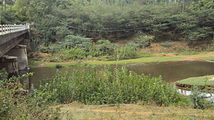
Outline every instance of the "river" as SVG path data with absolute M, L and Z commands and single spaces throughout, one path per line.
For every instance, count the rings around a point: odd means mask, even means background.
M 178 80 L 184 79 L 189 77 L 193 77 L 206 75 L 210 75 L 214 74 L 214 64 L 213 62 L 199 61 L 180 61 L 176 62 L 170 62 L 150 63 L 140 63 L 136 64 L 122 65 L 123 66 L 121 67 L 125 67 L 132 71 L 133 71 L 139 74 L 144 74 L 153 76 L 157 77 L 161 76 L 163 79 L 164 80 L 170 83 L 173 83 Z M 53 77 L 57 70 L 68 72 L 70 72 L 77 69 L 90 69 L 90 67 L 79 67 L 76 66 L 72 67 L 67 67 L 59 69 L 53 68 L 43 67 L 31 68 L 31 72 L 35 73 L 34 74 L 30 79 L 30 84 L 34 87 L 38 87 L 38 86 L 42 81 L 44 82 Z M 97 66 L 97 69 L 103 68 L 105 66 Z M 114 65 L 110 67 L 115 67 L 115 65 Z M 119 66 L 120 68 L 121 66 L 121 65 Z

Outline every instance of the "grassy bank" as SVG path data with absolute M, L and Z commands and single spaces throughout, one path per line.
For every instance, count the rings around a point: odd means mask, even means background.
M 194 77 L 189 78 L 175 82 L 178 84 L 184 85 L 199 86 L 210 86 L 214 87 L 214 75 L 207 75 L 209 76 Z
M 161 62 L 178 61 L 203 61 L 207 60 L 211 61 L 214 60 L 214 52 L 201 52 L 196 54 L 190 55 L 181 55 L 174 53 L 161 53 L 155 54 L 155 52 L 152 56 L 148 57 L 144 57 L 133 59 L 122 60 L 114 61 L 101 60 L 95 59 L 94 60 L 86 59 L 73 61 L 61 62 L 42 62 L 34 61 L 34 64 L 32 64 L 32 67 L 38 66 L 43 67 L 54 67 L 58 64 L 59 64 L 65 67 L 67 66 L 71 66 L 92 65 L 113 65 L 117 64 L 122 65 L 127 64 L 142 63 L 157 62 Z

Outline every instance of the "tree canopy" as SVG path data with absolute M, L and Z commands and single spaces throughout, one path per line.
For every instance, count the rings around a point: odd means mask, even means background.
M 44 43 L 50 43 L 60 41 L 65 39 L 67 35 L 79 35 L 89 37 L 96 41 L 100 39 L 108 39 L 112 41 L 119 40 L 134 35 L 139 32 L 154 35 L 156 40 L 162 41 L 165 40 L 187 40 L 191 41 L 204 40 L 213 40 L 214 32 L 214 1 L 212 0 L 171 0 L 44 0 L 16 0 L 14 5 L 8 2 L 1 15 L 3 16 L 2 23 L 6 24 L 13 23 L 34 23 L 33 27 L 36 33 Z

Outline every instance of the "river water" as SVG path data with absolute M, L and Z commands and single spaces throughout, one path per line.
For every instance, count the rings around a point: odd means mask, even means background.
M 173 83 L 178 80 L 185 79 L 185 78 L 198 76 L 209 75 L 214 74 L 214 64 L 213 62 L 199 61 L 181 61 L 177 62 L 171 62 L 151 63 L 141 63 L 135 64 L 123 65 L 123 67 L 127 67 L 130 70 L 135 72 L 139 74 L 144 74 L 151 75 L 157 77 L 162 76 L 163 80 L 164 80 L 170 83 Z M 39 67 L 37 68 L 31 68 L 31 72 L 35 73 L 33 74 L 35 75 L 30 78 L 30 82 L 33 87 L 38 87 L 38 85 L 42 82 L 40 81 L 45 81 L 52 77 L 53 77 L 57 70 L 56 68 L 49 68 L 43 67 Z M 58 69 L 61 71 L 70 72 L 77 69 L 90 69 L 90 67 L 78 67 L 74 66 L 76 67 L 69 67 Z M 99 69 L 103 67 L 104 66 L 98 66 L 97 69 Z M 111 66 L 114 67 L 116 66 Z

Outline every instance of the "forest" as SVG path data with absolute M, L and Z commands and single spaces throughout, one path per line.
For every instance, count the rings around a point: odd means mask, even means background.
M 155 37 L 155 40 L 162 41 L 170 40 L 174 41 L 175 40 L 198 41 L 198 40 L 209 41 L 213 40 L 213 15 L 213 7 L 214 9 L 213 0 L 203 0 L 195 2 L 191 0 L 178 1 L 166 0 L 108 0 L 104 1 L 100 0 L 49 0 L 44 1 L 40 0 L 16 0 L 15 3 L 6 0 L 6 5 L 2 7 L 2 18 L 1 23 L 4 24 L 32 23 L 36 36 L 35 41 L 47 44 L 61 42 L 68 36 L 71 35 L 79 36 L 91 38 L 95 41 L 102 39 L 106 39 L 114 42 L 118 40 L 132 36 L 140 32 L 147 35 L 151 35 Z
M 67 59 L 79 59 L 88 58 L 88 56 L 96 57 L 101 56 L 109 56 L 109 54 L 113 54 L 109 59 L 115 59 L 116 53 L 121 53 L 121 59 L 133 58 L 137 58 L 136 52 L 132 52 L 137 50 L 135 49 L 149 47 L 152 42 L 179 41 L 186 41 L 189 45 L 200 42 L 211 44 L 214 38 L 214 5 L 213 0 L 202 0 L 198 1 L 188 0 L 139 0 L 81 0 L 83 1 L 75 0 L 48 0 L 44 1 L 40 0 L 16 0 L 15 2 L 11 2 L 8 0 L 4 6 L 2 6 L 2 18 L 1 23 L 8 24 L 31 23 L 32 31 L 31 43 L 33 47 L 33 51 L 37 51 L 59 55 L 63 53 L 68 54 L 73 53 L 73 55 L 67 55 L 62 58 Z M 114 43 L 135 37 L 136 39 L 120 48 L 116 45 L 116 47 L 112 47 Z M 48 61 L 65 61 L 60 58 L 52 58 Z M 124 50 L 128 52 L 130 51 L 130 55 L 120 52 Z M 59 50 L 59 48 L 63 48 L 65 50 Z

